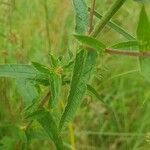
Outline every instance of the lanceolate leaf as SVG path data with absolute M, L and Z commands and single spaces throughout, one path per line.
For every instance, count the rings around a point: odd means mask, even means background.
M 6 77 L 19 78 L 30 79 L 41 82 L 42 84 L 46 84 L 47 80 L 48 80 L 48 76 L 45 74 L 41 73 L 34 68 L 33 66 L 29 65 L 20 65 L 14 64 L 10 65 L 12 64 L 8 64 L 6 65 L 0 65 L 0 77 Z
M 40 127 L 35 126 L 35 127 L 30 128 L 28 131 L 27 133 L 26 131 L 27 138 L 28 136 L 28 141 L 30 141 L 34 139 L 43 140 L 49 140 L 49 137 L 46 132 L 43 132 L 44 129 Z
M 150 51 L 150 22 L 144 6 L 143 6 L 140 13 L 139 21 L 137 31 L 137 36 L 139 43 L 140 41 L 140 47 L 139 45 L 140 51 Z
M 139 50 L 142 51 L 150 51 L 150 24 L 147 14 L 145 10 L 145 7 L 143 6 L 140 13 L 139 21 L 137 31 L 137 37 L 139 41 L 140 47 L 139 45 Z M 139 58 L 141 68 L 141 72 L 144 77 L 150 81 L 150 59 L 148 58 Z
M 48 69 L 47 67 L 36 62 L 32 62 L 32 63 L 37 70 L 42 73 L 46 73 L 49 77 L 49 81 L 50 89 L 51 92 L 49 104 L 52 109 L 58 102 L 61 90 L 61 84 L 62 84 L 61 80 L 61 76 L 58 72 L 57 74 L 58 67 L 59 69 L 59 64 L 60 64 L 58 59 L 57 59 L 52 55 L 50 55 L 51 69 Z
M 33 66 L 40 72 L 43 73 L 50 74 L 50 70 L 45 66 L 36 62 L 32 62 Z
M 54 57 L 51 53 L 50 56 L 50 64 L 52 68 L 55 68 L 59 66 L 60 64 L 57 58 L 55 58 L 55 55 Z
M 53 139 L 53 143 L 54 142 L 57 149 L 58 150 L 62 150 L 64 149 L 62 140 L 60 136 L 59 135 L 58 129 L 54 120 L 50 112 L 47 111 L 43 109 L 42 109 L 40 110 L 39 110 L 35 112 L 29 116 L 27 117 L 30 119 L 36 119 L 41 125 L 49 136 L 52 141 Z
M 19 92 L 23 98 L 25 105 L 27 106 L 31 105 L 33 101 L 37 99 L 39 96 L 39 91 L 37 87 L 36 87 L 34 82 L 33 84 L 33 81 L 26 79 L 21 78 L 17 79 L 17 87 Z
M 81 50 L 77 55 L 76 57 L 74 70 L 72 79 L 71 83 L 71 87 L 70 92 L 68 97 L 68 101 L 62 116 L 60 122 L 60 130 L 65 126 L 66 126 L 67 123 L 72 120 L 78 108 L 82 102 L 83 97 L 86 91 L 86 85 L 89 80 L 90 75 L 93 67 L 94 67 L 95 63 L 95 62 L 97 55 L 96 51 L 91 51 Z
M 100 52 L 106 48 L 104 44 L 97 40 L 91 37 L 82 35 L 74 35 L 77 40 L 81 42 L 81 43 L 86 45 Z
M 92 93 L 95 97 L 103 103 L 106 103 L 103 101 L 103 97 L 100 95 L 99 94 L 92 86 L 88 84 L 87 86 L 87 90 Z
M 88 26 L 88 10 L 87 6 L 85 2 L 85 0 L 73 0 L 73 3 L 76 15 L 76 29 L 75 27 L 76 33 L 83 34 L 87 32 Z
M 49 80 L 50 84 L 50 88 L 51 94 L 50 102 L 49 103 L 51 108 L 53 108 L 58 103 L 61 90 L 62 80 L 61 81 L 61 76 L 59 74 L 53 73 L 52 73 Z
M 51 108 L 55 107 L 57 104 L 59 100 L 59 98 L 61 91 L 62 80 L 61 79 L 61 74 L 62 68 L 60 67 L 60 63 L 58 59 L 57 59 L 52 55 L 50 55 L 51 66 L 53 70 L 50 75 L 49 81 L 50 89 L 51 92 L 49 104 Z

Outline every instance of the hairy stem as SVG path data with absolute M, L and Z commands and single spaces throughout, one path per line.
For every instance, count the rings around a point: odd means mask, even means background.
M 106 50 L 105 48 L 105 52 L 110 54 L 119 55 L 129 56 L 140 57 L 150 57 L 150 52 L 143 52 L 129 51 L 125 51 L 121 50 L 111 49 L 107 48 Z
M 106 13 L 100 22 L 96 27 L 95 29 L 91 34 L 92 37 L 97 37 L 99 33 L 100 33 L 107 23 L 113 16 L 120 8 L 124 3 L 126 0 L 116 0 L 112 5 L 111 7 Z

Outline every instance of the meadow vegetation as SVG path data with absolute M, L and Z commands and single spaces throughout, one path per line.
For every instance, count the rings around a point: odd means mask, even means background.
M 0 99 L 0 150 L 51 150 L 55 149 L 62 150 L 140 150 L 149 150 L 150 146 L 150 101 L 150 53 L 147 51 L 150 50 L 150 3 L 146 1 L 135 0 L 124 0 L 110 13 L 109 11 L 117 0 L 106 0 L 96 1 L 95 10 L 95 14 L 87 13 L 87 5 L 91 8 L 93 0 L 2 0 L 0 3 Z M 114 54 L 113 50 L 130 52 L 126 56 L 122 53 L 118 54 Z M 89 27 L 89 15 L 93 16 L 93 25 Z M 96 17 L 96 12 L 103 15 L 102 20 Z M 131 52 L 136 52 L 139 56 L 135 56 Z M 91 28 L 91 32 L 87 34 L 88 29 Z

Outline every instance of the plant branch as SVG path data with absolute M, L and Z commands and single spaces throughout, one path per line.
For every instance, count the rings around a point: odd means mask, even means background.
M 117 55 L 131 56 L 136 57 L 150 57 L 150 51 L 148 52 L 143 52 L 131 51 L 127 51 L 112 49 L 109 48 L 105 49 L 105 52 L 110 54 Z
M 92 37 L 97 37 L 98 35 L 109 21 L 113 16 L 120 8 L 124 3 L 126 0 L 116 0 L 112 5 L 111 7 L 102 18 L 100 22 L 95 29 L 91 34 Z
M 94 12 L 95 8 L 96 0 L 92 0 L 92 3 L 90 11 L 89 20 L 89 29 L 88 34 L 90 34 L 92 32 L 93 28 L 93 20 Z

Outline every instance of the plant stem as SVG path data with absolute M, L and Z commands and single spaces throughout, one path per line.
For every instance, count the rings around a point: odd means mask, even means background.
M 94 12 L 95 8 L 96 0 L 92 0 L 92 3 L 90 11 L 89 20 L 89 29 L 88 34 L 90 34 L 92 32 L 93 28 L 93 20 Z
M 70 141 L 72 148 L 70 149 L 75 150 L 76 150 L 75 145 L 75 138 L 74 133 L 73 124 L 71 123 L 70 122 L 68 126 L 70 135 Z
M 107 48 L 106 50 L 105 48 L 105 52 L 110 54 L 119 55 L 129 56 L 140 57 L 150 57 L 150 52 L 141 52 L 129 51 L 125 51 L 121 50 L 111 49 Z
M 97 37 L 99 33 L 100 33 L 107 23 L 119 9 L 124 3 L 126 0 L 116 0 L 112 5 L 111 7 L 106 13 L 100 22 L 95 29 L 91 34 L 92 37 Z
M 49 52 L 50 51 L 51 45 L 50 35 L 49 26 L 49 18 L 48 11 L 47 0 L 44 0 L 44 4 L 45 14 L 45 18 L 46 30 L 47 40 L 49 48 Z

